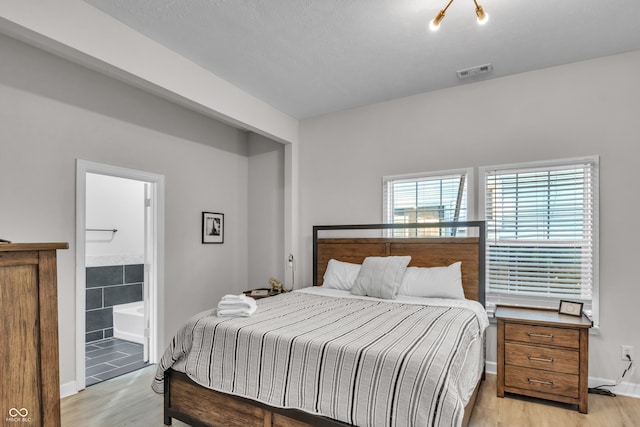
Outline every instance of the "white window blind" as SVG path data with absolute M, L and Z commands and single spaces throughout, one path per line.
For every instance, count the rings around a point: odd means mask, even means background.
M 468 189 L 469 174 L 468 170 L 412 175 L 383 177 L 383 223 L 417 223 L 463 221 L 467 221 Z M 422 228 L 424 229 L 399 229 L 393 231 L 395 237 L 418 237 L 446 233 L 464 233 L 463 229 L 450 230 Z
M 598 174 L 596 157 L 544 165 L 485 168 L 485 218 L 487 222 L 487 284 L 489 296 L 508 297 L 516 298 L 520 297 L 547 300 L 549 306 L 557 305 L 559 300 L 564 299 L 584 302 L 586 311 L 591 310 L 597 283 L 597 237 L 598 199 L 597 192 Z

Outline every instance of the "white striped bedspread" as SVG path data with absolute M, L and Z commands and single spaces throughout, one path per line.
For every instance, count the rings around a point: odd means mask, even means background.
M 214 309 L 194 316 L 176 335 L 162 357 L 152 388 L 159 393 L 163 392 L 164 371 L 174 365 L 197 383 L 207 388 L 252 399 L 275 407 L 294 408 L 362 427 L 459 426 L 462 422 L 466 397 L 462 396 L 463 368 L 468 350 L 474 341 L 482 340 L 488 321 L 481 305 L 471 301 L 452 301 L 458 305 L 468 302 L 471 308 L 412 304 L 369 298 L 335 298 L 301 291 L 258 300 L 258 310 L 251 317 L 237 318 L 216 317 Z

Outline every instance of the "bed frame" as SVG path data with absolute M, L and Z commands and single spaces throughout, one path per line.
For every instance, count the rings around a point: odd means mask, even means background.
M 462 279 L 466 298 L 485 303 L 484 283 L 485 271 L 485 223 L 481 221 L 420 224 L 394 224 L 313 226 L 313 279 L 316 286 L 320 286 L 328 262 L 331 258 L 347 262 L 360 263 L 368 256 L 412 255 L 410 266 L 432 267 L 449 265 L 454 262 L 461 261 Z M 164 425 L 171 425 L 172 417 L 194 426 L 219 427 L 345 427 L 349 424 L 291 409 L 280 409 L 247 399 L 207 389 L 191 381 L 185 374 L 169 369 L 165 374 L 164 415 Z M 381 230 L 377 234 L 385 234 L 384 230 L 433 228 L 443 233 L 443 237 L 415 238 L 375 237 L 320 238 L 318 234 L 326 232 L 335 233 L 344 230 L 366 230 L 369 235 L 372 230 Z M 463 426 L 468 424 L 481 382 L 479 381 L 465 410 Z M 472 237 L 454 237 L 461 228 L 477 230 Z M 444 235 L 443 229 L 449 236 Z

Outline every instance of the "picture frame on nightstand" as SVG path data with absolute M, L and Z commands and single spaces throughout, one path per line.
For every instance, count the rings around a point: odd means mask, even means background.
M 582 316 L 583 302 L 576 302 L 561 300 L 559 306 L 558 313 L 563 314 L 570 315 L 580 317 Z

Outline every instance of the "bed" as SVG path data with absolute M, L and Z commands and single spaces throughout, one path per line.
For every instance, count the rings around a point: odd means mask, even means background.
M 360 426 L 467 425 L 484 371 L 484 331 L 488 323 L 484 309 L 484 222 L 472 221 L 440 224 L 315 226 L 313 230 L 313 287 L 259 300 L 257 313 L 249 317 L 236 319 L 218 318 L 213 309 L 194 316 L 175 336 L 162 358 L 153 386 L 155 391 L 164 393 L 164 423 L 170 426 L 172 417 L 194 426 Z M 335 272 L 336 262 L 360 265 L 364 270 L 371 261 L 395 261 L 408 258 L 408 267 L 423 267 L 412 271 L 440 268 L 458 263 L 465 300 L 401 295 L 389 300 L 366 296 L 353 296 L 350 292 L 322 281 Z M 408 228 L 434 230 L 438 237 L 397 237 L 386 236 Z M 332 237 L 337 233 L 354 232 L 378 233 L 372 237 Z

